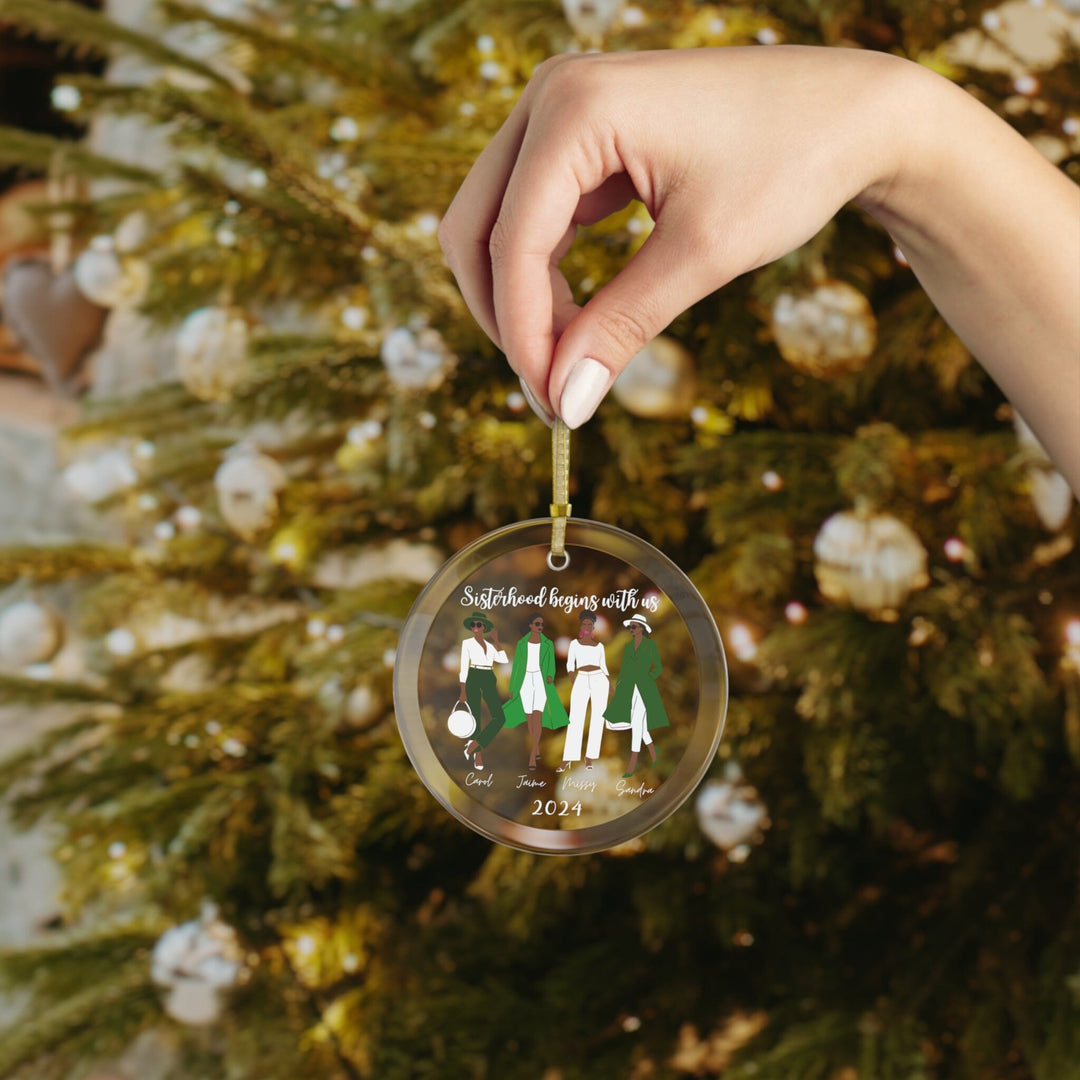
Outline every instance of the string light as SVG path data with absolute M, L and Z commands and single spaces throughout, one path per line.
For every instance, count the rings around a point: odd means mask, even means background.
M 968 551 L 967 545 L 960 539 L 956 537 L 951 537 L 944 542 L 943 548 L 945 555 L 950 561 L 957 562 L 963 561 Z
M 757 645 L 751 632 L 745 624 L 735 623 L 729 628 L 729 639 L 736 657 L 743 662 L 753 661 L 757 653 Z
M 202 513 L 198 508 L 192 505 L 183 505 L 177 509 L 175 516 L 176 523 L 182 530 L 189 531 L 196 529 L 202 524 Z
M 808 616 L 808 612 L 805 606 L 797 601 L 791 601 L 785 607 L 785 616 L 789 623 L 796 625 L 801 625 L 806 622 Z

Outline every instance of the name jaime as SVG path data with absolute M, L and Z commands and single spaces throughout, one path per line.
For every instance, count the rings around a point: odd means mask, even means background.
M 618 589 L 604 595 L 567 593 L 554 586 L 543 585 L 534 591 L 523 591 L 514 586 L 480 586 L 466 585 L 462 591 L 461 606 L 481 611 L 502 607 L 552 608 L 560 609 L 568 614 L 583 607 L 591 610 L 610 609 L 621 611 L 636 610 L 657 611 L 660 598 L 655 593 L 644 595 L 636 588 Z

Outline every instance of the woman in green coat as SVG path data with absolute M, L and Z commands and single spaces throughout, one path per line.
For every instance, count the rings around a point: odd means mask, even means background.
M 544 622 L 541 613 L 536 613 L 529 619 L 528 632 L 517 642 L 513 659 L 510 684 L 511 697 L 504 707 L 505 726 L 511 728 L 527 721 L 531 743 L 528 769 L 535 771 L 540 752 L 540 736 L 543 728 L 558 729 L 568 725 L 568 715 L 554 687 L 556 664 L 553 642 L 543 634 Z
M 618 729 L 630 728 L 632 735 L 632 751 L 624 778 L 634 774 L 642 742 L 647 745 L 653 763 L 658 759 L 650 731 L 669 725 L 669 719 L 656 686 L 656 680 L 663 670 L 656 644 L 651 639 L 651 628 L 643 615 L 635 614 L 622 625 L 630 630 L 633 640 L 625 646 L 613 696 L 604 714 L 609 726 Z

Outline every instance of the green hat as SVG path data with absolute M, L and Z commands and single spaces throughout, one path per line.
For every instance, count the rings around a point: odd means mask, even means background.
M 463 624 L 466 629 L 472 629 L 472 624 L 478 621 L 483 623 L 485 632 L 489 632 L 493 630 L 493 624 L 485 615 L 478 611 L 474 611 L 470 616 L 463 620 Z

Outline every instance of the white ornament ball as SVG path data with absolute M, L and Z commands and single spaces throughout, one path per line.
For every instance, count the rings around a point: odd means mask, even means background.
M 371 687 L 366 684 L 360 683 L 349 694 L 345 704 L 345 717 L 349 724 L 358 729 L 365 729 L 369 727 L 381 717 L 383 706 L 381 698 Z
M 685 418 L 694 406 L 695 386 L 694 362 L 689 352 L 679 343 L 670 337 L 659 335 L 634 356 L 613 384 L 612 392 L 617 401 L 632 414 L 641 418 L 670 420 Z
M 220 919 L 214 905 L 205 903 L 200 918 L 180 925 L 165 932 L 155 945 L 152 958 L 152 980 L 169 991 L 164 1003 L 166 1012 L 181 1023 L 199 1027 L 216 1022 L 222 1013 L 224 991 L 236 985 L 244 971 L 243 956 L 235 931 Z
M 71 112 L 77 110 L 82 102 L 81 92 L 76 87 L 69 84 L 60 84 L 53 87 L 51 94 L 51 102 L 54 108 L 63 112 Z
M 137 305 L 144 295 L 150 279 L 149 269 L 144 260 L 132 257 L 123 258 L 114 250 L 101 250 L 91 247 L 81 253 L 76 260 L 73 269 L 74 278 L 79 291 L 90 301 L 106 308 Z
M 1049 456 L 1029 426 L 1019 413 L 1014 410 L 1014 427 L 1019 445 L 1027 451 L 1030 459 L 1026 472 L 1031 498 L 1038 517 L 1047 531 L 1056 532 L 1063 527 L 1070 514 L 1074 497 L 1068 482 L 1053 466 Z
M 71 492 L 88 503 L 98 503 L 131 487 L 138 481 L 138 475 L 128 451 L 118 448 L 110 448 L 90 458 L 75 462 L 66 468 L 63 473 L 64 482 Z
M 19 668 L 51 660 L 60 649 L 64 638 L 64 624 L 58 613 L 51 608 L 31 600 L 25 600 L 13 604 L 0 612 L 0 661 L 9 666 Z
M 772 317 L 774 337 L 782 357 L 795 368 L 818 378 L 826 378 L 860 370 L 876 347 L 876 321 L 869 301 L 856 289 L 842 281 L 830 280 L 818 285 L 807 295 L 783 293 L 773 302 Z
M 732 781 L 711 780 L 703 786 L 696 799 L 695 808 L 699 826 L 707 838 L 719 848 L 729 851 L 749 841 L 767 823 L 767 809 L 748 786 Z
M 219 509 L 225 521 L 234 532 L 245 540 L 251 540 L 274 523 L 278 514 L 278 495 L 286 483 L 286 474 L 278 462 L 268 456 L 246 448 L 229 456 L 217 470 L 214 480 Z
M 1070 514 L 1074 500 L 1073 492 L 1064 476 L 1055 469 L 1033 467 L 1028 474 L 1030 493 L 1035 510 L 1042 524 L 1048 531 L 1057 532 L 1064 526 Z
M 206 307 L 191 313 L 181 325 L 176 342 L 177 367 L 183 384 L 196 397 L 205 401 L 225 400 L 248 372 L 249 323 L 244 312 L 239 308 Z
M 117 628 L 107 634 L 105 640 L 105 646 L 108 652 L 117 657 L 129 657 L 137 650 L 137 640 L 133 632 L 126 628 Z
M 575 33 L 587 38 L 601 37 L 613 28 L 623 7 L 624 0 L 563 0 L 562 5 L 566 19 Z
M 825 521 L 814 542 L 815 574 L 822 593 L 830 599 L 878 616 L 888 616 L 898 608 L 912 591 L 925 587 L 929 582 L 926 550 L 913 530 L 898 519 L 888 514 L 869 515 L 845 511 L 833 515 Z
M 446 374 L 451 358 L 444 341 L 435 329 L 425 327 L 414 333 L 409 327 L 398 327 L 388 332 L 383 340 L 380 351 L 380 357 L 392 382 L 399 387 L 407 389 L 434 389 L 441 383 Z

